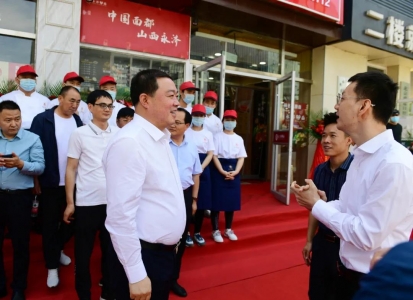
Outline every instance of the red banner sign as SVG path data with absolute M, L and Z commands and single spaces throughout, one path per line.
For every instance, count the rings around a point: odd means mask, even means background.
M 108 0 L 88 2 L 83 0 L 82 5 L 81 36 L 81 42 L 111 47 L 174 57 L 185 59 L 189 59 L 190 17 L 176 13 L 122 0 Z
M 340 24 L 343 24 L 343 10 L 344 0 L 269 0 L 272 2 L 282 2 L 310 12 L 314 14 L 320 15 L 324 17 L 334 21 Z

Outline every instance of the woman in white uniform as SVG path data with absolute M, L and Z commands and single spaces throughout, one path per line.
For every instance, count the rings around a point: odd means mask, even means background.
M 213 231 L 212 236 L 215 242 L 222 243 L 223 239 L 218 227 L 219 215 L 220 211 L 225 211 L 225 222 L 226 228 L 223 235 L 233 241 L 238 239 L 232 229 L 232 224 L 234 212 L 241 209 L 241 191 L 240 172 L 243 166 L 245 157 L 247 157 L 243 139 L 233 131 L 236 126 L 237 112 L 234 110 L 225 110 L 223 118 L 224 131 L 215 135 L 214 140 L 215 148 L 213 160 L 215 166 L 211 168 L 212 196 L 211 223 Z
M 212 133 L 205 129 L 203 126 L 206 114 L 206 110 L 204 106 L 200 104 L 197 104 L 192 107 L 192 125 L 185 133 L 185 138 L 192 141 L 197 147 L 203 171 L 200 177 L 200 188 L 198 193 L 197 210 L 194 219 L 194 239 L 197 244 L 201 246 L 205 245 L 205 241 L 200 232 L 202 227 L 204 216 L 204 212 L 211 209 L 211 182 L 209 165 L 214 155 L 214 143 Z

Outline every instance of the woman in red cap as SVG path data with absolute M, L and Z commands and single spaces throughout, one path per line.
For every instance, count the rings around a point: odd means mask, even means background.
M 192 107 L 192 125 L 185 133 L 185 137 L 193 141 L 193 142 L 197 147 L 203 171 L 200 177 L 200 186 L 198 194 L 197 209 L 194 220 L 195 224 L 194 229 L 194 239 L 197 244 L 201 246 L 205 245 L 205 240 L 200 234 L 203 222 L 205 210 L 211 210 L 211 199 L 212 195 L 210 173 L 209 165 L 213 157 L 215 148 L 212 133 L 205 129 L 203 126 L 206 114 L 206 110 L 204 106 L 205 105 L 197 104 Z M 192 247 L 193 242 L 188 233 L 187 245 Z
M 211 168 L 212 194 L 212 199 L 211 220 L 213 231 L 212 236 L 215 242 L 222 243 L 223 239 L 218 227 L 219 214 L 220 210 L 225 212 L 225 222 L 226 228 L 223 235 L 233 241 L 238 239 L 232 229 L 232 224 L 234 212 L 241 209 L 241 199 L 240 172 L 243 166 L 245 157 L 247 157 L 243 139 L 233 131 L 236 126 L 237 112 L 234 110 L 225 110 L 223 118 L 224 131 L 215 135 L 214 138 L 215 149 L 213 159 L 215 167 Z

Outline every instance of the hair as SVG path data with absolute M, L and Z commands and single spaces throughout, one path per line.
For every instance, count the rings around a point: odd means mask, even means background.
M 158 88 L 157 78 L 167 78 L 172 79 L 168 74 L 162 71 L 155 69 L 146 69 L 138 73 L 132 78 L 130 92 L 133 105 L 136 106 L 139 102 L 139 98 L 141 94 L 146 94 L 152 97 L 157 90 Z
M 337 121 L 338 117 L 336 113 L 332 112 L 324 115 L 323 121 L 324 123 L 324 127 L 326 127 L 331 124 L 337 124 Z
M 21 111 L 19 106 L 16 102 L 9 100 L 5 100 L 1 102 L 0 103 L 0 112 L 1 112 L 6 109 L 7 110 L 17 110 Z
M 178 107 L 177 110 L 178 111 L 184 112 L 185 113 L 185 117 L 184 120 L 185 124 L 191 124 L 192 120 L 192 117 L 190 113 L 185 109 L 181 107 Z
M 133 118 L 135 112 L 134 111 L 134 110 L 129 107 L 124 107 L 119 110 L 116 118 L 118 119 L 122 118 L 129 117 Z
M 76 91 L 80 96 L 80 93 L 75 87 L 71 86 L 64 86 L 60 91 L 59 96 L 61 96 L 65 97 L 67 93 L 71 90 L 72 90 Z
M 353 88 L 359 99 L 370 99 L 373 105 L 373 115 L 376 120 L 386 125 L 395 107 L 398 89 L 398 85 L 392 81 L 388 75 L 380 72 L 365 72 L 363 73 L 359 73 L 353 76 L 349 80 L 349 82 L 355 82 L 357 87 Z
M 94 90 L 88 95 L 87 100 L 87 104 L 91 104 L 94 105 L 99 98 L 105 97 L 111 99 L 113 104 L 113 100 L 111 96 L 107 91 L 103 90 Z

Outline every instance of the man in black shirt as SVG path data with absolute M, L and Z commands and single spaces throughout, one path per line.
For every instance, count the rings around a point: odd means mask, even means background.
M 395 108 L 388 123 L 387 122 L 386 128 L 392 130 L 394 138 L 397 142 L 401 143 L 402 130 L 402 126 L 398 123 L 399 121 L 399 111 L 396 109 Z
M 337 294 L 339 282 L 339 276 L 337 266 L 340 261 L 339 255 L 340 241 L 336 234 L 323 224 L 317 221 L 310 212 L 309 219 L 309 225 L 307 235 L 307 242 L 302 252 L 305 263 L 310 267 L 310 278 L 308 295 L 310 300 L 335 300 L 339 299 Z M 346 180 L 347 171 L 354 157 L 349 152 L 349 147 L 352 142 L 351 138 L 342 131 L 337 129 L 337 120 L 338 116 L 334 113 L 329 113 L 324 116 L 324 129 L 321 141 L 325 155 L 330 157 L 328 161 L 317 166 L 314 173 L 314 183 L 319 191 L 325 191 L 325 196 L 328 201 L 338 199 L 342 186 Z

